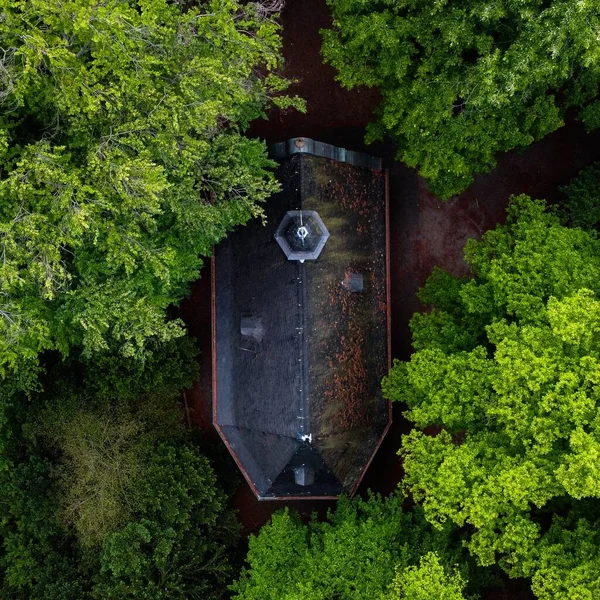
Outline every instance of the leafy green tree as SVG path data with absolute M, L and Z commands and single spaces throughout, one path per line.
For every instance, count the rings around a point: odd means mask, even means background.
M 421 558 L 418 566 L 407 567 L 397 573 L 387 597 L 390 600 L 461 600 L 465 598 L 463 591 L 465 584 L 460 575 L 449 575 L 441 564 L 436 554 L 430 552 Z
M 600 524 L 596 518 L 598 505 L 591 505 L 584 511 L 579 507 L 565 518 L 555 516 L 551 526 L 540 542 L 538 565 L 532 580 L 532 588 L 538 597 L 551 599 L 574 598 L 596 598 L 600 592 Z
M 50 462 L 37 456 L 32 456 L 9 469 L 0 471 L 0 595 L 4 598 L 13 598 L 21 600 L 84 600 L 87 596 L 89 574 L 82 565 L 82 559 L 68 531 L 63 527 L 58 515 L 58 508 L 53 489 Z
M 600 240 L 581 229 L 563 227 L 557 217 L 545 211 L 544 203 L 523 196 L 511 199 L 507 223 L 485 234 L 481 241 L 469 240 L 464 253 L 474 278 L 460 282 L 438 272 L 421 293 L 423 302 L 433 304 L 433 310 L 412 320 L 417 349 L 408 363 L 396 362 L 384 384 L 385 396 L 408 404 L 407 416 L 420 430 L 434 426 L 440 433 L 432 436 L 415 429 L 403 439 L 405 485 L 423 505 L 427 518 L 437 524 L 452 522 L 471 531 L 468 547 L 482 565 L 500 563 L 511 576 L 533 577 L 534 588 L 541 598 L 590 599 L 598 584 L 598 546 L 589 539 L 584 544 L 585 532 L 593 530 L 600 494 L 598 459 L 600 451 L 600 387 L 600 300 Z
M 217 481 L 211 465 L 195 446 L 181 438 L 146 447 L 139 456 L 145 460 L 144 477 L 136 480 L 135 502 L 121 509 L 128 517 L 119 521 L 101 518 L 115 503 L 96 498 L 95 506 L 101 510 L 95 521 L 84 519 L 84 528 L 79 523 L 78 538 L 87 532 L 86 545 L 82 547 L 65 526 L 62 517 L 61 497 L 54 485 L 51 462 L 34 457 L 0 474 L 2 517 L 0 524 L 0 593 L 7 598 L 50 600 L 119 599 L 196 599 L 217 600 L 226 596 L 226 586 L 234 575 L 231 556 L 238 539 L 239 527 L 234 513 L 226 508 L 227 498 Z M 100 532 L 89 532 L 94 522 L 100 526 Z M 100 495 L 107 493 L 105 485 L 96 491 Z M 105 535 L 93 546 L 89 546 L 90 538 L 96 543 L 101 533 Z
M 600 51 L 597 39 L 600 17 L 595 2 L 564 0 L 377 0 L 328 0 L 333 16 L 333 29 L 324 32 L 323 56 L 338 70 L 341 85 L 351 88 L 360 85 L 380 88 L 381 100 L 377 121 L 369 126 L 367 142 L 389 135 L 398 143 L 398 157 L 410 166 L 417 167 L 434 192 L 445 199 L 463 190 L 472 182 L 474 174 L 491 170 L 495 164 L 495 153 L 525 146 L 562 126 L 565 110 L 572 106 L 580 108 L 582 117 L 589 127 L 600 126 L 600 104 L 597 100 L 600 80 Z
M 190 386 L 196 373 L 195 348 L 186 338 L 180 338 L 153 349 L 153 354 L 144 364 L 130 358 L 102 356 L 92 363 L 60 364 L 49 370 L 44 382 L 44 390 L 31 404 L 24 430 L 46 454 L 51 453 L 53 466 L 52 474 L 57 486 L 55 493 L 64 527 L 73 529 L 81 546 L 86 547 L 102 544 L 107 534 L 123 524 L 136 508 L 142 483 L 147 477 L 147 466 L 157 440 L 170 440 L 182 435 L 182 416 L 178 393 L 181 388 Z M 77 379 L 71 375 L 75 367 L 79 371 Z
M 232 557 L 239 529 L 234 515 L 226 506 L 227 498 L 211 466 L 182 427 L 182 412 L 178 398 L 181 388 L 190 384 L 197 371 L 194 346 L 184 337 L 159 345 L 151 344 L 152 353 L 144 362 L 120 356 L 98 355 L 93 363 L 72 360 L 47 365 L 41 381 L 43 391 L 16 399 L 6 412 L 4 466 L 0 471 L 0 597 L 7 598 L 53 600 L 73 600 L 121 598 L 222 598 L 232 577 Z
M 577 177 L 560 190 L 565 194 L 565 199 L 556 208 L 558 214 L 565 225 L 573 227 L 580 227 L 584 229 L 598 231 L 600 227 L 600 162 L 582 170 Z
M 0 0 L 0 257 L 0 376 L 11 377 L 33 364 L 42 350 L 57 350 L 65 356 L 76 346 L 86 357 L 109 349 L 127 357 L 145 357 L 149 340 L 164 341 L 183 335 L 181 322 L 166 319 L 166 308 L 184 297 L 189 281 L 197 279 L 202 259 L 229 230 L 261 212 L 260 203 L 277 188 L 263 143 L 241 135 L 250 120 L 262 115 L 271 100 L 283 106 L 300 103 L 279 95 L 288 83 L 276 74 L 281 64 L 279 26 L 258 5 L 229 0 L 208 0 L 197 3 L 162 0 L 68 0 Z
M 366 500 L 350 501 L 346 498 L 340 499 L 335 512 L 323 524 L 313 520 L 306 526 L 294 515 L 287 510 L 273 515 L 271 522 L 262 528 L 258 536 L 250 538 L 247 559 L 248 567 L 233 586 L 234 598 L 241 600 L 328 600 L 391 599 L 404 598 L 419 586 L 416 581 L 422 575 L 432 583 L 432 590 L 461 591 L 459 574 L 446 575 L 445 567 L 452 567 L 460 562 L 461 575 L 468 576 L 469 565 L 465 563 L 459 541 L 454 538 L 450 526 L 438 533 L 424 521 L 420 512 L 407 512 L 402 509 L 403 496 L 394 495 L 384 500 L 374 496 Z M 455 600 L 456 595 L 437 596 Z M 425 555 L 423 562 L 419 565 L 420 557 Z M 435 596 L 419 596 L 426 599 Z
M 239 529 L 234 515 L 226 509 L 226 497 L 218 485 L 213 471 L 208 461 L 190 444 L 171 445 L 162 443 L 147 456 L 149 462 L 132 514 L 132 519 L 106 539 L 101 557 L 101 572 L 93 591 L 93 597 L 99 600 L 119 599 L 178 600 L 216 600 L 224 597 L 227 584 L 233 575 L 229 554 L 236 543 Z
M 48 445 L 61 454 L 53 472 L 60 489 L 59 495 L 62 520 L 67 527 L 73 526 L 81 544 L 85 546 L 101 543 L 109 532 L 117 528 L 138 505 L 140 486 L 146 475 L 146 467 L 151 446 L 151 439 L 157 432 L 157 424 L 148 422 L 138 411 L 119 405 L 110 404 L 102 407 L 80 407 L 77 402 L 86 401 L 80 396 L 71 396 L 56 407 L 42 412 L 39 426 L 49 441 Z M 177 425 L 178 411 L 162 407 L 168 423 Z

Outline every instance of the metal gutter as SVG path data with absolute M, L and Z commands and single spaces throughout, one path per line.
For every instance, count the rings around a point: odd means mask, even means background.
M 271 157 L 278 161 L 282 161 L 295 154 L 304 153 L 326 158 L 336 161 L 374 170 L 378 171 L 382 171 L 382 159 L 367 154 L 353 151 L 314 140 L 310 138 L 298 137 L 272 145 L 269 149 Z

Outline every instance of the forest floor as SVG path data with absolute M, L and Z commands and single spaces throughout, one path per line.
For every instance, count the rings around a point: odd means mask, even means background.
M 416 293 L 436 264 L 456 275 L 468 275 L 468 268 L 463 259 L 462 248 L 469 237 L 477 238 L 503 220 L 510 195 L 523 193 L 554 202 L 560 199 L 559 187 L 565 184 L 584 167 L 600 159 L 600 133 L 586 134 L 582 126 L 572 119 L 561 129 L 529 147 L 524 153 L 511 152 L 498 156 L 498 165 L 490 174 L 478 176 L 469 190 L 447 202 L 440 201 L 430 194 L 426 184 L 414 171 L 394 161 L 395 149 L 392 143 L 379 143 L 366 147 L 363 141 L 365 127 L 372 118 L 379 99 L 377 91 L 365 89 L 346 91 L 336 83 L 334 69 L 322 63 L 320 30 L 330 25 L 330 15 L 324 0 L 290 0 L 282 14 L 285 67 L 284 75 L 295 81 L 290 91 L 306 100 L 308 112 L 272 110 L 268 120 L 254 121 L 249 134 L 271 143 L 302 136 L 382 157 L 390 173 L 390 192 L 392 353 L 394 358 L 407 359 L 411 352 L 409 321 L 412 314 L 420 308 Z M 181 306 L 181 314 L 188 325 L 191 335 L 198 339 L 202 352 L 201 378 L 187 396 L 193 421 L 211 437 L 217 436 L 211 424 L 211 384 L 210 277 L 206 268 L 203 279 L 194 284 L 191 295 Z M 402 406 L 394 406 L 394 423 L 365 477 L 359 493 L 371 489 L 386 495 L 395 489 L 402 476 L 401 464 L 397 455 L 401 434 L 408 432 L 408 423 L 402 416 Z M 314 510 L 323 516 L 333 502 L 258 502 L 246 483 L 241 481 L 234 500 L 246 533 L 255 532 L 268 520 L 272 512 L 284 506 L 292 506 L 306 516 Z M 533 597 L 511 583 L 488 597 L 496 599 Z

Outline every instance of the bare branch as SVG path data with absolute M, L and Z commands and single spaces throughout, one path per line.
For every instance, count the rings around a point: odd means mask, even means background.
M 280 13 L 283 9 L 285 4 L 285 0 L 258 0 L 257 3 L 257 8 L 259 13 L 263 16 L 269 16 L 275 13 Z

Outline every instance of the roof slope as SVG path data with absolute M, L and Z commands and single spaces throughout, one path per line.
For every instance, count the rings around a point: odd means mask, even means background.
M 214 263 L 214 422 L 259 498 L 333 496 L 353 491 L 390 421 L 389 405 L 381 398 L 380 381 L 388 368 L 385 181 L 382 173 L 305 154 L 297 154 L 286 160 L 278 171 L 283 190 L 270 199 L 265 208 L 267 224 L 257 219 L 232 234 L 216 248 Z M 316 210 L 331 234 L 317 261 L 289 261 L 273 237 L 287 210 Z M 363 291 L 355 294 L 342 284 L 350 272 L 363 274 Z M 248 316 L 261 326 L 261 336 L 242 335 L 241 322 Z

